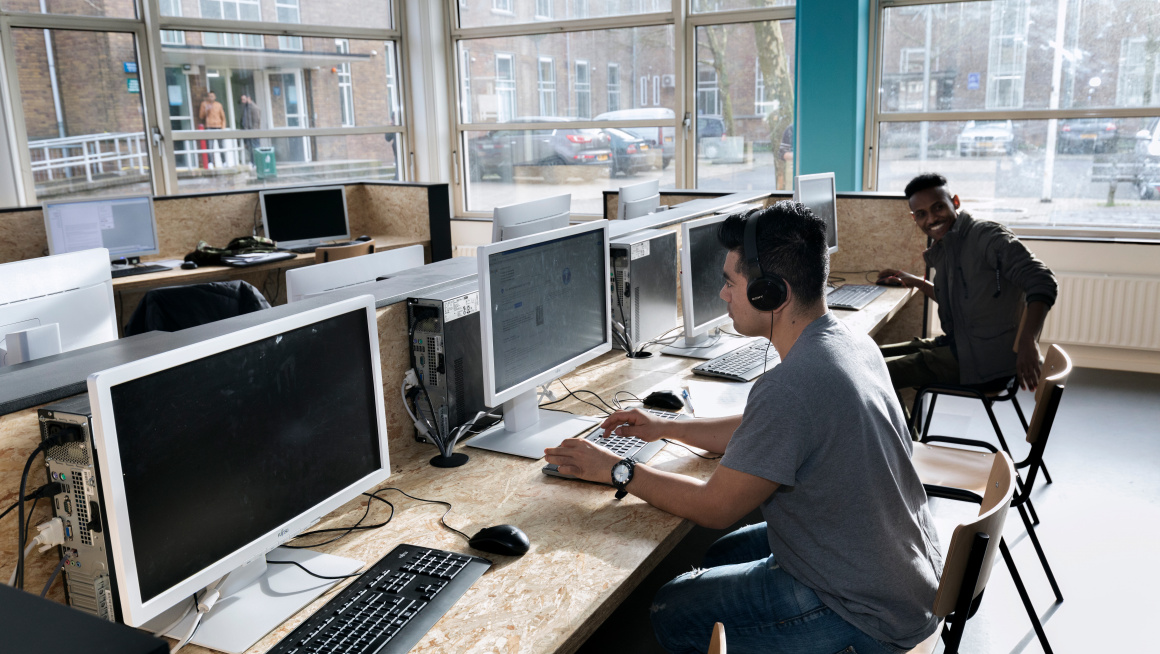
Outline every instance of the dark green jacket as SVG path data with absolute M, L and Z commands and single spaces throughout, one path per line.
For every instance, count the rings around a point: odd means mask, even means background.
M 933 281 L 939 316 L 943 328 L 952 341 L 960 368 L 960 384 L 977 384 L 1015 375 L 1016 355 L 1013 350 L 1019 322 L 1025 303 L 1043 300 L 1050 308 L 1057 296 L 1057 283 L 1051 271 L 1026 248 L 1008 228 L 996 222 L 975 220 L 965 212 L 960 212 L 951 230 L 925 253 L 925 261 L 934 270 Z

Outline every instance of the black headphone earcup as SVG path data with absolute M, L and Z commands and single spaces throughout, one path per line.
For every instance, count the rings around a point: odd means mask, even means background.
M 770 312 L 781 306 L 786 300 L 787 292 L 784 282 L 779 278 L 765 276 L 750 281 L 747 286 L 747 296 L 750 303 L 756 310 L 763 312 Z

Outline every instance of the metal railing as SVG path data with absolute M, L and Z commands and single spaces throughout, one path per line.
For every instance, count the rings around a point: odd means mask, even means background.
M 244 139 L 220 139 L 207 138 L 194 141 L 176 141 L 174 156 L 176 168 L 182 170 L 223 168 L 230 168 L 245 164 L 244 150 L 245 151 Z M 188 147 L 194 144 L 198 147 Z M 211 130 L 206 132 L 212 134 Z
M 149 164 L 145 132 L 130 133 L 109 133 L 30 141 L 31 169 L 36 182 L 70 179 L 76 179 L 83 176 L 88 183 L 99 177 L 111 175 L 148 174 Z

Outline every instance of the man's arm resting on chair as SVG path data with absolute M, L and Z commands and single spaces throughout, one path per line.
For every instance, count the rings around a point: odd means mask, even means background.
M 1017 379 L 1021 388 L 1032 391 L 1036 389 L 1041 371 L 1040 356 L 1038 341 L 1049 307 L 1047 303 L 1042 301 L 1031 301 L 1026 308 L 1026 315 L 1024 323 L 1016 344 L 1017 359 L 1016 364 Z

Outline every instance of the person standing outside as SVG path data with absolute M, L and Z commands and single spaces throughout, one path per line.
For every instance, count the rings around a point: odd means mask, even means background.
M 226 125 L 226 118 L 223 105 L 216 100 L 216 94 L 210 90 L 207 97 L 201 104 L 199 110 L 199 117 L 203 122 L 203 126 L 208 130 L 223 130 Z M 210 166 L 215 167 L 221 165 L 220 152 L 222 145 L 221 139 L 208 139 L 212 153 Z
M 249 95 L 243 94 L 241 98 L 242 109 L 241 124 L 243 130 L 254 130 L 262 128 L 262 122 L 261 111 Z M 253 153 L 254 149 L 260 146 L 260 139 L 252 138 L 248 138 L 244 140 L 246 154 L 246 158 L 252 165 L 253 161 Z
M 948 191 L 946 178 L 932 172 L 912 178 L 904 190 L 915 223 L 934 243 L 924 254 L 925 262 L 935 271 L 933 282 L 897 269 L 883 269 L 878 276 L 879 283 L 916 288 L 938 304 L 938 314 L 945 335 L 930 339 L 915 338 L 910 342 L 881 347 L 895 389 L 917 388 L 934 382 L 973 386 L 985 392 L 1003 390 L 1013 378 L 1022 389 L 1035 390 L 1041 370 L 1040 353 L 1037 341 L 1047 314 L 1059 294 L 1054 273 L 1028 250 L 1007 227 L 992 221 L 977 220 L 960 208 L 960 198 Z
M 715 621 L 727 625 L 729 645 L 743 651 L 788 654 L 830 654 L 855 650 L 860 654 L 895 654 L 913 647 L 934 633 L 940 620 L 931 613 L 943 564 L 924 489 L 911 461 L 912 443 L 879 350 L 870 337 L 854 333 L 827 309 L 824 290 L 829 270 L 825 223 L 799 202 L 781 201 L 774 206 L 727 218 L 719 228 L 719 241 L 728 251 L 721 294 L 738 333 L 769 339 L 782 361 L 754 383 L 742 416 L 675 421 L 662 419 L 636 409 L 612 413 L 601 425 L 607 432 L 654 441 L 665 436 L 724 456 L 706 481 L 638 464 L 585 439 L 569 439 L 544 454 L 561 472 L 591 481 L 614 482 L 619 496 L 630 493 L 665 511 L 713 529 L 727 528 L 759 506 L 766 522 L 739 528 L 720 539 L 707 551 L 703 567 L 675 578 L 659 590 L 650 615 L 658 641 L 670 653 L 705 652 Z

